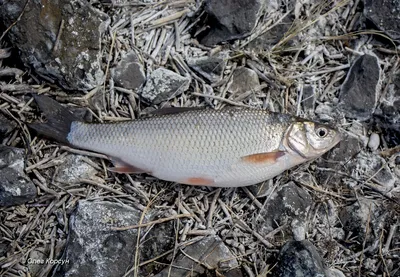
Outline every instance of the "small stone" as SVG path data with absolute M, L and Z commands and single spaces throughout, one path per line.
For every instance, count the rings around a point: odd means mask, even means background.
M 400 12 L 400 1 L 384 0 L 380 1 L 370 0 L 366 0 L 364 3 L 364 14 L 368 20 L 372 22 L 378 29 L 388 34 L 393 39 L 399 41 L 400 39 L 400 24 L 398 16 Z
M 66 89 L 71 90 L 88 90 L 100 85 L 103 81 L 102 60 L 101 38 L 110 22 L 108 15 L 94 8 L 85 0 L 34 1 L 16 0 L 14 1 L 0 1 L 0 23 L 4 26 L 11 26 L 14 22 L 18 22 L 18 26 L 10 29 L 8 36 L 12 44 L 19 49 L 19 57 L 26 66 L 35 70 L 37 74 L 58 83 Z M 60 28 L 62 20 L 65 24 L 61 32 Z
M 123 231 L 113 231 L 110 227 L 128 226 L 138 224 L 142 212 L 126 205 L 104 201 L 92 201 L 80 200 L 75 211 L 70 217 L 69 234 L 63 259 L 70 262 L 58 266 L 53 276 L 59 277 L 64 276 L 87 276 L 112 277 L 123 276 L 128 268 L 131 267 L 135 253 L 137 234 L 137 229 L 131 229 Z
M 16 124 L 12 121 L 9 120 L 0 113 L 0 143 L 2 142 L 5 137 L 9 134 L 16 128 Z
M 220 81 L 221 79 L 227 63 L 228 54 L 224 52 L 211 56 L 207 56 L 196 58 L 188 58 L 187 61 L 188 65 L 194 70 L 212 83 Z
M 63 183 L 69 185 L 74 183 L 78 183 L 82 179 L 91 179 L 97 172 L 97 170 L 86 162 L 84 161 L 83 156 L 71 154 L 71 155 L 66 156 L 64 162 L 58 166 L 57 174 L 55 176 L 55 181 Z
M 238 262 L 235 256 L 218 236 L 213 235 L 204 238 L 198 242 L 195 243 L 188 246 L 183 249 L 186 255 L 180 254 L 173 262 L 171 267 L 167 267 L 159 273 L 154 276 L 157 277 L 165 277 L 169 276 L 180 277 L 191 276 L 195 277 L 203 274 L 206 272 L 206 268 L 201 264 L 195 261 L 202 261 L 203 265 L 207 263 L 208 267 L 217 269 L 219 273 L 225 272 L 229 272 L 239 266 Z M 240 272 L 236 271 L 235 274 L 229 276 L 242 277 Z
M 322 259 L 314 245 L 308 241 L 305 240 L 301 241 L 290 241 L 285 244 L 282 248 L 279 255 L 279 261 L 277 267 L 277 272 L 276 276 L 283 277 L 329 277 L 326 272 L 326 268 Z
M 158 104 L 164 101 L 166 101 L 174 97 L 179 95 L 188 89 L 191 81 L 190 77 L 184 77 L 170 70 L 163 68 L 159 68 L 152 72 L 143 89 L 141 95 L 145 100 L 154 104 Z
M 360 120 L 368 120 L 374 111 L 377 103 L 379 89 L 378 88 L 380 76 L 380 68 L 377 57 L 369 55 L 363 55 L 356 60 L 348 72 L 346 79 L 341 89 L 338 108 L 344 113 L 346 117 L 353 118 Z
M 241 94 L 239 93 L 243 93 L 254 90 L 256 87 L 260 85 L 259 79 L 257 73 L 254 71 L 250 69 L 244 67 L 238 68 L 234 71 L 232 78 L 232 82 L 227 90 L 237 96 Z
M 127 89 L 139 89 L 143 85 L 146 80 L 145 73 L 143 67 L 143 65 L 139 62 L 135 52 L 131 52 L 124 56 L 115 68 L 111 70 L 112 75 L 114 80 L 117 85 Z
M 373 132 L 370 136 L 368 143 L 368 147 L 373 151 L 376 151 L 378 148 L 380 144 L 380 138 L 378 134 L 374 133 Z
M 287 224 L 292 227 L 292 233 L 299 234 L 305 233 L 306 227 L 306 216 L 312 204 L 312 199 L 308 192 L 299 187 L 293 182 L 289 182 L 281 187 L 270 196 L 269 200 L 265 205 L 257 219 L 258 232 L 265 235 L 277 227 L 282 225 Z
M 0 145 L 0 206 L 10 206 L 23 204 L 34 199 L 36 196 L 36 188 L 24 172 L 24 149 L 17 148 Z

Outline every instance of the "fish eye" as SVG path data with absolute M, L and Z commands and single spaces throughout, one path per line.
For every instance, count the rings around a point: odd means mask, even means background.
M 327 136 L 328 132 L 328 130 L 324 127 L 320 127 L 316 129 L 316 134 L 319 136 L 317 137 L 324 138 Z

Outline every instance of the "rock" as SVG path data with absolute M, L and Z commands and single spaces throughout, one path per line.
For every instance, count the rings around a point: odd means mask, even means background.
M 379 86 L 380 71 L 380 67 L 378 63 L 378 59 L 374 56 L 368 55 L 363 55 L 356 60 L 350 69 L 344 82 L 341 89 L 338 108 L 344 113 L 346 117 L 353 118 L 360 120 L 368 120 L 371 116 L 375 109 L 377 102 Z
M 132 266 L 132 262 L 134 258 L 137 238 L 137 229 L 131 229 L 124 231 L 113 231 L 110 227 L 119 226 L 126 226 L 138 224 L 142 212 L 125 205 L 104 201 L 93 201 L 80 200 L 76 209 L 70 219 L 69 234 L 63 260 L 67 260 L 70 262 L 58 266 L 54 276 L 93 276 L 104 277 L 123 276 L 128 269 Z
M 34 185 L 24 173 L 24 149 L 17 148 L 0 145 L 0 206 L 10 206 L 23 204 L 34 199 L 36 196 L 36 188 Z
M 278 223 L 279 226 L 286 224 L 292 227 L 292 234 L 302 234 L 306 228 L 306 216 L 312 204 L 312 198 L 307 192 L 299 187 L 293 182 L 289 182 L 281 187 L 272 194 L 260 213 L 257 224 L 260 234 L 265 235 L 276 228 Z
M 85 90 L 90 89 L 102 83 L 104 74 L 101 68 L 101 61 L 102 53 L 100 45 L 102 36 L 110 22 L 109 16 L 93 8 L 87 1 L 79 0 L 40 1 L 36 0 L 29 1 L 21 0 L 14 1 L 0 1 L 0 20 L 3 26 L 10 26 L 15 22 L 19 23 L 9 30 L 8 35 L 12 44 L 20 50 L 20 58 L 27 67 L 32 67 L 36 72 L 47 80 L 56 81 L 66 89 L 73 90 Z
M 359 197 L 358 200 L 351 205 L 345 207 L 338 213 L 347 237 L 347 234 L 351 233 L 353 238 L 358 242 L 351 245 L 357 249 L 351 249 L 354 251 L 360 251 L 363 247 L 364 240 L 366 243 L 365 248 L 369 246 L 369 244 L 374 243 L 379 237 L 385 221 L 386 215 L 384 207 L 380 206 L 381 204 L 370 199 Z
M 374 123 L 375 129 L 379 130 L 382 134 L 382 135 L 388 146 L 390 148 L 400 145 L 400 73 L 396 73 L 393 79 L 393 84 L 390 85 L 388 90 L 383 99 L 380 106 L 374 114 Z
M 171 276 L 178 277 L 191 276 L 195 277 L 205 273 L 207 268 L 195 261 L 200 261 L 205 264 L 210 268 L 216 269 L 220 273 L 229 272 L 233 269 L 238 267 L 239 265 L 236 258 L 229 249 L 219 237 L 215 235 L 212 235 L 204 238 L 198 242 L 187 246 L 183 250 L 186 255 L 180 254 L 173 262 L 171 268 L 167 267 L 159 273 L 154 276 L 157 277 L 164 277 Z M 240 277 L 243 275 L 239 272 L 235 270 L 235 275 L 229 275 L 230 276 Z M 221 275 L 224 276 L 229 276 L 227 275 Z
M 365 0 L 364 3 L 364 16 L 380 30 L 386 33 L 393 39 L 399 41 L 400 39 L 400 23 L 399 19 L 400 7 L 400 1 L 386 0 L 379 1 L 371 0 Z
M 173 249 L 175 242 L 175 225 L 176 225 L 174 221 L 169 221 L 164 223 L 154 225 L 146 235 L 145 239 L 143 241 L 140 246 L 140 261 L 146 261 L 157 257 L 171 249 Z M 154 262 L 142 267 L 140 276 L 150 276 L 156 272 L 160 272 L 165 267 L 161 264 Z M 158 212 L 151 210 L 148 214 L 149 220 L 156 220 L 160 218 L 170 217 L 168 216 L 176 215 L 176 212 L 171 209 L 165 213 L 165 211 L 159 211 L 163 214 L 160 215 L 156 214 Z
M 15 129 L 16 125 L 14 122 L 9 120 L 0 113 L 0 144 L 3 140 L 3 139 Z
M 30 274 L 33 276 L 38 276 L 40 275 L 40 271 L 42 270 L 44 266 L 43 265 L 46 260 L 48 257 L 49 251 L 44 247 L 39 247 L 29 252 L 29 257 L 27 261 L 28 266 Z
M 373 132 L 370 136 L 368 143 L 368 147 L 373 151 L 376 151 L 378 148 L 380 144 L 380 138 L 378 134 L 374 133 Z
M 221 80 L 227 63 L 228 54 L 225 51 L 216 55 L 211 56 L 207 56 L 196 58 L 188 58 L 187 61 L 188 65 L 194 70 L 212 83 L 217 82 Z
M 372 186 L 379 191 L 385 194 L 390 192 L 395 186 L 396 178 L 391 171 L 386 162 L 384 158 L 377 154 L 372 153 L 368 153 L 361 151 L 357 156 L 357 158 L 354 163 L 355 164 L 354 168 L 352 172 L 352 176 L 358 179 L 363 180 L 371 179 L 373 181 L 371 185 Z
M 253 90 L 258 86 L 260 85 L 259 79 L 257 73 L 254 71 L 250 69 L 243 67 L 239 68 L 238 68 L 233 72 L 232 81 L 228 89 L 228 91 L 229 91 L 237 96 L 248 91 L 252 91 Z
M 318 159 L 317 162 L 319 168 L 328 168 L 340 171 L 346 172 L 350 175 L 351 167 L 347 166 L 348 161 L 352 159 L 360 152 L 363 147 L 359 139 L 346 135 L 345 135 L 341 142 L 331 150 L 322 156 L 322 159 Z M 334 172 L 317 170 L 317 175 L 318 182 L 325 186 L 329 185 L 333 186 L 339 182 L 343 176 L 338 174 Z M 342 166 L 344 163 L 346 167 Z
M 264 8 L 265 1 L 261 0 L 250 0 L 246 1 L 238 0 L 225 0 L 219 1 L 207 0 L 205 4 L 205 9 L 208 16 L 205 25 L 210 26 L 205 34 L 201 34 L 200 41 L 202 44 L 210 46 L 223 42 L 235 39 L 239 39 L 249 35 L 254 28 Z
M 145 100 L 154 104 L 158 104 L 164 101 L 166 101 L 174 97 L 179 95 L 188 89 L 191 81 L 190 77 L 184 77 L 172 71 L 168 70 L 164 68 L 159 68 L 152 72 L 143 89 L 141 95 Z
M 64 162 L 58 166 L 57 172 L 55 176 L 55 181 L 63 183 L 69 185 L 74 183 L 78 183 L 80 179 L 89 179 L 97 173 L 97 170 L 91 165 L 84 161 L 83 156 L 71 154 L 71 155 L 66 156 Z
M 277 273 L 273 276 L 286 277 L 329 277 L 327 270 L 322 259 L 314 245 L 308 241 L 304 240 L 302 241 L 290 241 L 285 244 L 282 248 L 279 255 L 279 261 L 277 267 Z
M 114 80 L 117 85 L 123 87 L 127 89 L 139 89 L 143 85 L 146 80 L 145 74 L 144 72 L 143 65 L 139 62 L 135 52 L 131 52 L 124 56 L 115 68 L 111 70 L 112 75 Z

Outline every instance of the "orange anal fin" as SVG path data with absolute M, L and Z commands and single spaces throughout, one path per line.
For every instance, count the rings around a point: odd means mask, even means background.
M 145 173 L 151 173 L 149 172 L 151 171 L 140 168 L 137 167 L 126 163 L 117 158 L 113 158 L 113 156 L 111 159 L 114 165 L 115 166 L 107 169 L 110 171 L 120 173 L 134 174 Z
M 283 151 L 276 151 L 274 152 L 269 152 L 253 154 L 246 156 L 245 156 L 241 158 L 243 162 L 254 164 L 265 164 L 263 163 L 271 164 L 275 163 L 277 160 L 279 158 L 285 155 L 285 152 Z
M 194 185 L 203 186 L 212 186 L 214 184 L 214 180 L 208 178 L 198 177 L 190 177 L 192 178 L 188 178 L 181 182 L 184 184 Z

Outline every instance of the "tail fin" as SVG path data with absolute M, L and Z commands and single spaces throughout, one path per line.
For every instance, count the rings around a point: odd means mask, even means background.
M 62 143 L 69 144 L 67 137 L 71 127 L 71 123 L 74 121 L 79 121 L 82 119 L 75 115 L 69 110 L 54 100 L 49 97 L 42 95 L 33 95 L 34 98 L 39 107 L 39 109 L 43 112 L 47 119 L 47 123 L 36 123 L 28 124 L 28 126 L 34 130 L 39 134 L 55 140 Z

